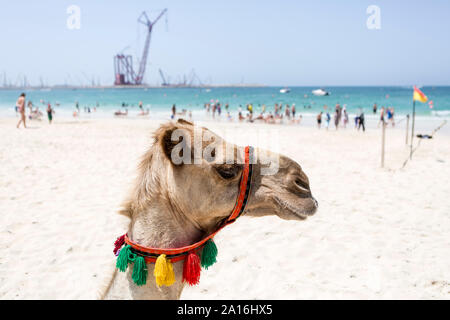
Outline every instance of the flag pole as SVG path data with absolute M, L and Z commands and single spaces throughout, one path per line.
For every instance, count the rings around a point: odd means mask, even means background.
M 410 160 L 412 159 L 413 145 L 414 131 L 415 115 L 415 100 L 413 97 L 413 107 L 412 124 L 411 140 L 410 149 Z

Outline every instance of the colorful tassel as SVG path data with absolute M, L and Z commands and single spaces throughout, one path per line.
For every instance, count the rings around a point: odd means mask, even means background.
M 118 237 L 114 243 L 114 247 L 115 246 L 113 251 L 116 256 L 118 255 L 118 252 L 125 242 L 125 235 L 121 235 L 123 236 Z
M 146 284 L 147 274 L 148 273 L 147 268 L 146 261 L 145 263 L 145 258 L 141 256 L 136 256 L 135 259 L 133 268 L 132 277 L 133 280 L 136 285 L 141 286 Z
M 120 271 L 125 272 L 128 266 L 129 262 L 134 260 L 135 256 L 136 255 L 130 251 L 131 247 L 132 246 L 128 245 L 121 249 L 116 262 L 116 266 Z
M 184 262 L 183 271 L 183 281 L 184 281 L 190 285 L 195 285 L 199 283 L 201 268 L 200 264 L 200 260 L 197 254 L 193 251 L 191 251 L 186 258 Z
M 213 240 L 209 239 L 205 244 L 201 255 L 201 266 L 207 269 L 215 263 L 218 252 L 217 248 Z
M 156 282 L 156 284 L 160 287 L 164 285 L 167 286 L 171 286 L 175 281 L 175 277 L 172 263 L 167 259 L 165 254 L 161 254 L 157 259 L 155 263 L 154 274 Z

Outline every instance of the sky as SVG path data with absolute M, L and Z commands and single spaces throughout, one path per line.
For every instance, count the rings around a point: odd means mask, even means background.
M 153 1 L 135 0 L 70 0 L 10 1 L 0 0 L 0 86 L 4 80 L 17 85 L 25 75 L 29 83 L 39 86 L 41 78 L 46 85 L 64 84 L 83 85 L 90 84 L 93 79 L 103 85 L 112 85 L 114 80 L 113 56 L 125 49 L 124 53 L 133 55 L 134 62 L 141 57 L 146 33 L 145 26 L 137 24 L 137 17 L 145 10 L 152 21 L 164 7 L 168 9 L 168 15 L 157 22 L 153 30 L 145 80 L 149 85 L 159 85 L 161 81 L 158 68 L 174 81 L 194 70 L 203 83 L 218 84 L 255 84 L 281 86 L 303 86 L 440 85 L 450 85 L 450 0 L 415 1 L 393 0 L 380 1 L 374 0 L 317 1 L 282 0 L 278 1 L 254 0 L 225 1 L 181 0 Z M 80 8 L 80 29 L 67 28 L 67 8 L 73 4 Z M 380 8 L 379 29 L 369 29 L 366 24 L 371 15 L 365 11 L 371 4 Z

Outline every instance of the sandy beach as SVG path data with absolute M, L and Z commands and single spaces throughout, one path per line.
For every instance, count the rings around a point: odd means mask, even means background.
M 316 215 L 303 222 L 282 220 L 277 217 L 251 218 L 245 216 L 217 235 L 218 263 L 202 272 L 200 285 L 183 290 L 181 299 L 450 299 L 450 196 L 450 136 L 439 131 L 432 140 L 422 140 L 411 161 L 402 167 L 409 154 L 403 127 L 386 129 L 386 149 L 385 168 L 380 168 L 381 131 L 371 126 L 364 133 L 354 130 L 352 124 L 345 130 L 319 130 L 312 126 L 278 126 L 258 124 L 208 122 L 202 124 L 214 131 L 226 131 L 228 140 L 243 145 L 242 133 L 249 129 L 275 133 L 280 137 L 279 151 L 297 161 L 309 177 L 312 191 L 320 206 Z M 1 147 L 0 154 L 0 299 L 96 299 L 113 272 L 115 261 L 112 251 L 115 238 L 126 231 L 128 219 L 116 213 L 134 177 L 138 159 L 151 143 L 151 135 L 161 122 L 147 119 L 58 119 L 50 126 L 46 121 L 29 123 L 29 129 L 15 129 L 16 119 L 2 118 L 0 122 Z

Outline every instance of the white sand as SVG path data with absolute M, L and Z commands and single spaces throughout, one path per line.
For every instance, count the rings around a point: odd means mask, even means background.
M 318 213 L 304 222 L 284 221 L 276 217 L 254 218 L 244 217 L 215 237 L 219 250 L 218 263 L 202 274 L 200 286 L 184 289 L 183 299 L 340 299 L 345 298 L 368 299 L 417 299 L 450 298 L 450 137 L 437 133 L 432 140 L 422 141 L 411 162 L 401 169 L 408 152 L 402 130 L 387 130 L 386 168 L 380 169 L 380 130 L 370 129 L 363 134 L 352 129 L 335 132 L 302 127 L 253 125 L 252 128 L 276 130 L 281 136 L 280 151 L 298 161 L 309 176 L 313 193 L 320 205 Z M 115 214 L 132 181 L 137 159 L 149 145 L 151 132 L 159 125 L 157 121 L 124 119 L 83 121 L 57 120 L 51 127 L 45 122 L 30 122 L 31 130 L 15 129 L 15 119 L 0 119 L 0 299 L 95 299 L 104 281 L 111 275 L 114 262 L 111 248 L 115 238 L 126 230 L 127 219 Z M 209 123 L 211 129 L 234 128 L 229 140 L 243 144 L 238 124 L 228 125 Z

